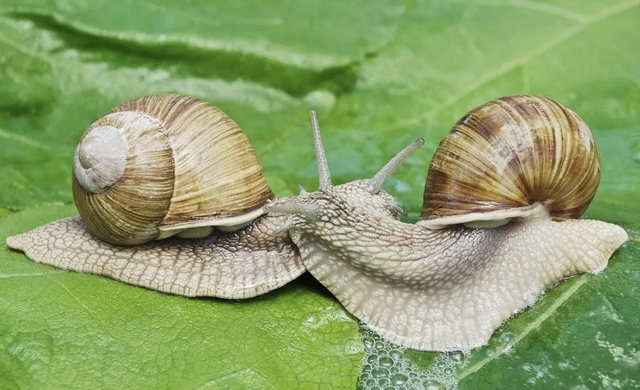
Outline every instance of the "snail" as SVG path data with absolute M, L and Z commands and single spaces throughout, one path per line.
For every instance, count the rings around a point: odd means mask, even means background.
M 436 151 L 428 172 L 421 220 L 413 225 L 397 219 L 403 212 L 392 196 L 382 189 L 383 183 L 410 154 L 425 142 L 420 138 L 391 159 L 374 177 L 333 187 L 315 113 L 311 112 L 320 185 L 316 192 L 301 191 L 298 197 L 278 199 L 265 195 L 264 214 L 236 232 L 220 232 L 192 241 L 177 237 L 130 247 L 113 246 L 93 237 L 79 218 L 65 219 L 7 239 L 9 247 L 24 251 L 29 258 L 64 268 L 104 274 L 127 282 L 183 295 L 205 295 L 191 284 L 187 289 L 179 286 L 201 278 L 195 270 L 192 277 L 166 266 L 171 263 L 183 263 L 183 271 L 214 264 L 205 281 L 224 279 L 213 272 L 230 273 L 242 293 L 224 292 L 223 297 L 249 297 L 241 274 L 272 254 L 270 265 L 260 264 L 258 272 L 278 266 L 280 271 L 269 273 L 276 281 L 258 291 L 264 292 L 301 273 L 305 268 L 334 294 L 346 309 L 392 343 L 420 350 L 468 350 L 485 344 L 502 322 L 531 304 L 545 291 L 570 275 L 602 272 L 612 253 L 628 239 L 625 230 L 609 223 L 577 219 L 593 199 L 600 177 L 600 159 L 588 127 L 576 114 L 551 100 L 533 96 L 513 96 L 494 100 L 470 112 L 458 122 Z M 238 246 L 254 250 L 252 261 L 244 262 L 231 252 Z M 199 224 L 183 224 L 184 232 L 203 227 Z M 199 255 L 197 265 L 189 265 L 192 257 Z
M 465 115 L 442 141 L 433 158 L 427 176 L 421 220 L 413 225 L 396 219 L 400 209 L 392 197 L 381 188 L 384 180 L 424 141 L 420 139 L 403 150 L 371 179 L 333 186 L 315 114 L 312 118 L 319 176 L 319 189 L 315 192 L 302 191 L 298 197 L 271 201 L 266 207 L 267 213 L 289 216 L 281 230 L 287 230 L 299 250 L 306 269 L 334 294 L 346 309 L 388 341 L 413 349 L 442 351 L 469 350 L 486 344 L 494 331 L 508 318 L 534 303 L 541 294 L 566 278 L 581 273 L 598 273 L 606 267 L 609 257 L 629 238 L 623 228 L 604 222 L 578 219 L 593 198 L 600 178 L 600 159 L 589 128 L 575 113 L 552 100 L 534 96 L 510 96 L 488 102 Z
M 274 234 L 284 218 L 263 215 L 266 202 L 274 197 L 266 182 L 255 152 L 239 126 L 219 109 L 197 99 L 182 95 L 164 94 L 141 97 L 119 105 L 91 125 L 81 138 L 74 157 L 73 194 L 80 217 L 64 219 L 7 239 L 8 247 L 23 251 L 33 260 L 70 270 L 105 275 L 124 282 L 160 291 L 187 296 L 211 296 L 225 298 L 248 298 L 284 285 L 304 272 L 297 249 L 286 235 Z

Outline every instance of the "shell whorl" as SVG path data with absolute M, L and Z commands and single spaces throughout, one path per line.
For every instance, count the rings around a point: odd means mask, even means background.
M 128 142 L 120 130 L 112 126 L 106 125 L 94 128 L 85 136 L 79 144 L 76 149 L 74 160 L 74 174 L 78 181 L 88 192 L 96 194 L 101 193 L 116 183 L 121 177 L 125 169 L 128 150 Z
M 424 202 L 421 219 L 430 220 L 448 218 L 452 220 L 469 215 L 481 213 L 494 213 L 499 216 L 501 210 L 524 209 L 537 203 L 543 204 L 554 220 L 577 218 L 584 212 L 595 195 L 600 179 L 600 157 L 590 131 L 585 122 L 569 109 L 550 99 L 535 96 L 519 95 L 493 100 L 471 111 L 458 122 L 440 144 L 432 160 L 425 185 Z
M 74 198 L 80 214 L 87 227 L 100 239 L 116 245 L 132 245 L 170 236 L 188 228 L 243 223 L 262 214 L 260 209 L 273 195 L 268 187 L 256 155 L 248 139 L 236 123 L 219 109 L 197 99 L 187 96 L 166 94 L 146 96 L 121 104 L 90 126 L 83 136 L 75 154 L 73 187 Z

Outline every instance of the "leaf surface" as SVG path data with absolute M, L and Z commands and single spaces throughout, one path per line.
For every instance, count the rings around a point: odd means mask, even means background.
M 184 299 L 125 285 L 101 277 L 63 272 L 30 262 L 20 254 L 0 248 L 0 388 L 88 388 L 343 388 L 385 386 L 507 389 L 516 388 L 632 388 L 640 386 L 640 287 L 640 201 L 640 72 L 639 0 L 450 1 L 370 2 L 365 1 L 245 2 L 139 2 L 8 0 L 0 5 L 0 239 L 73 213 L 70 179 L 72 154 L 83 129 L 119 102 L 149 93 L 176 92 L 196 96 L 220 107 L 239 123 L 254 144 L 271 187 L 278 196 L 296 195 L 298 183 L 312 191 L 318 184 L 307 110 L 317 109 L 335 184 L 371 176 L 397 151 L 420 136 L 427 142 L 385 185 L 415 220 L 419 213 L 428 163 L 440 140 L 457 119 L 477 105 L 503 95 L 526 93 L 548 96 L 571 108 L 590 125 L 602 156 L 603 175 L 597 195 L 585 217 L 621 224 L 631 237 L 601 274 L 575 277 L 543 296 L 534 307 L 506 322 L 487 346 L 463 355 L 407 351 L 391 346 L 360 328 L 330 295 L 307 277 L 271 294 L 242 303 L 205 299 Z

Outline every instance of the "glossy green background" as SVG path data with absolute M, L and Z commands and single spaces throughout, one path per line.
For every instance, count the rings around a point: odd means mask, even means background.
M 176 92 L 196 96 L 222 108 L 240 124 L 255 146 L 271 188 L 280 196 L 295 194 L 298 183 L 315 189 L 317 178 L 307 110 L 317 109 L 335 184 L 371 176 L 398 150 L 420 136 L 428 141 L 388 182 L 386 187 L 416 219 L 430 156 L 453 123 L 474 106 L 504 94 L 533 93 L 555 98 L 578 113 L 590 125 L 602 155 L 603 173 L 600 189 L 586 216 L 623 225 L 632 238 L 611 260 L 609 268 L 599 275 L 575 277 L 544 296 L 534 308 L 507 322 L 488 346 L 459 357 L 452 382 L 460 388 L 632 388 L 640 385 L 640 122 L 640 1 L 555 0 L 535 1 L 287 1 L 275 2 L 167 1 L 0 0 L 0 239 L 74 212 L 70 187 L 72 152 L 85 127 L 117 103 L 149 93 Z M 204 299 L 184 299 L 128 286 L 101 277 L 61 272 L 0 247 L 0 388 L 273 388 L 354 388 L 364 358 L 363 379 L 377 373 L 384 386 L 384 361 L 361 342 L 357 322 L 308 276 L 275 293 L 243 303 Z M 438 354 L 409 351 L 396 355 L 396 365 L 411 372 L 409 384 L 432 385 L 420 373 L 430 372 Z

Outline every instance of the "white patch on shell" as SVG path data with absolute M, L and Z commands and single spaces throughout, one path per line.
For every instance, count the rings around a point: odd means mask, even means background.
M 128 150 L 128 143 L 121 130 L 109 125 L 104 125 L 91 130 L 77 146 L 74 158 L 74 173 L 77 180 L 88 192 L 96 194 L 104 192 L 118 181 L 124 172 Z
M 543 204 L 537 202 L 532 205 L 516 208 L 486 212 L 481 212 L 458 215 L 418 221 L 417 224 L 435 230 L 442 229 L 452 225 L 463 224 L 468 227 L 473 228 L 494 228 L 504 225 L 514 218 L 526 219 L 527 220 L 533 219 L 548 218 L 549 214 Z

